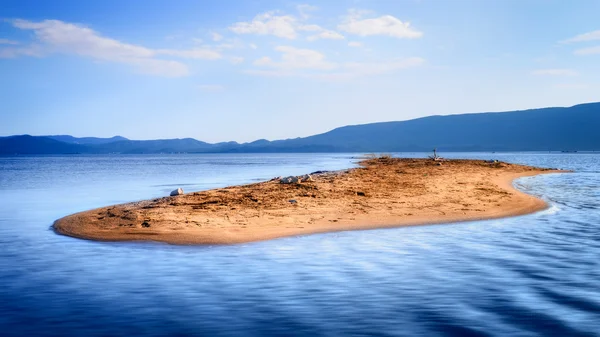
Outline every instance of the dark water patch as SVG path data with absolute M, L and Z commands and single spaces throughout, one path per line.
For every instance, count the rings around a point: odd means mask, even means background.
M 593 312 L 600 313 L 600 304 L 591 300 L 585 298 L 581 298 L 576 295 L 560 293 L 561 292 L 551 289 L 540 287 L 538 290 L 538 294 L 545 297 L 550 300 L 554 303 L 558 303 L 562 306 L 568 306 L 574 310 L 578 310 L 582 312 Z
M 583 331 L 577 328 L 569 325 L 558 316 L 546 313 L 541 310 L 535 310 L 527 307 L 517 306 L 513 302 L 500 299 L 497 300 L 494 306 L 487 306 L 486 309 L 494 312 L 504 324 L 506 324 L 519 330 L 511 335 L 536 336 L 576 336 L 587 337 L 594 336 L 594 331 Z

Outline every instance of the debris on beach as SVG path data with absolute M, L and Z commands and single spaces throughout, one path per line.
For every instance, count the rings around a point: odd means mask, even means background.
M 328 173 L 331 171 L 323 170 L 317 170 L 319 171 L 315 171 L 311 173 L 309 174 L 311 175 L 316 175 Z
M 280 183 L 285 184 L 292 184 L 305 182 L 312 181 L 312 179 L 311 175 L 307 174 L 306 175 L 298 176 L 290 176 L 282 178 L 279 179 Z
M 433 151 L 433 155 L 431 156 L 429 156 L 429 158 L 435 161 L 444 161 L 444 158 L 440 157 L 437 153 L 437 149 L 434 148 Z

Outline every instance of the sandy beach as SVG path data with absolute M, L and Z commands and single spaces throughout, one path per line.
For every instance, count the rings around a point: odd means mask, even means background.
M 514 189 L 511 182 L 516 178 L 560 171 L 506 163 L 475 160 L 459 160 L 435 161 L 428 159 L 373 158 L 360 161 L 360 167 L 341 171 L 311 174 L 308 181 L 285 184 L 278 179 L 247 185 L 229 187 L 101 208 L 71 215 L 56 221 L 53 226 L 57 233 L 84 239 L 106 241 L 156 241 L 174 244 L 227 244 L 257 241 L 289 236 L 338 231 L 396 227 L 415 225 L 446 223 L 523 215 L 544 209 L 547 205 L 544 201 Z

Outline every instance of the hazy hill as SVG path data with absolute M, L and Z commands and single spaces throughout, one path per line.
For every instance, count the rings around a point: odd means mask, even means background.
M 0 154 L 8 155 L 19 154 L 66 154 L 81 153 L 83 149 L 80 145 L 61 142 L 56 140 L 45 137 L 38 137 L 27 135 L 17 135 L 19 136 L 0 137 Z
M 88 147 L 88 152 L 95 153 L 166 153 L 189 152 L 204 152 L 210 150 L 215 145 L 189 138 L 183 139 L 149 140 L 125 140 L 91 146 Z
M 600 103 L 589 103 L 566 108 L 550 108 L 494 113 L 482 113 L 442 116 L 433 116 L 405 121 L 375 123 L 340 127 L 325 133 L 303 138 L 269 141 L 262 139 L 249 143 L 239 144 L 235 142 L 212 144 L 189 138 L 179 139 L 136 141 L 117 136 L 112 138 L 77 138 L 69 136 L 13 136 L 0 138 L 0 154 L 126 153 L 227 152 L 371 152 L 426 151 L 437 148 L 441 151 L 545 151 L 552 150 L 587 151 L 600 150 Z

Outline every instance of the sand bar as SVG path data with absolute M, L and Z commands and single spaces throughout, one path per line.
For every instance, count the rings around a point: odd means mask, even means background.
M 359 167 L 342 171 L 313 174 L 308 182 L 282 184 L 279 179 L 247 185 L 235 186 L 101 208 L 71 215 L 56 221 L 53 226 L 58 233 L 79 238 L 104 241 L 157 241 L 175 244 L 227 244 L 257 241 L 289 236 L 338 231 L 382 228 L 488 219 L 527 214 L 547 208 L 544 201 L 512 188 L 512 181 L 517 178 L 545 173 L 555 173 L 563 171 L 504 163 L 492 163 L 480 160 L 451 160 L 440 162 L 428 159 L 375 158 L 361 161 Z

